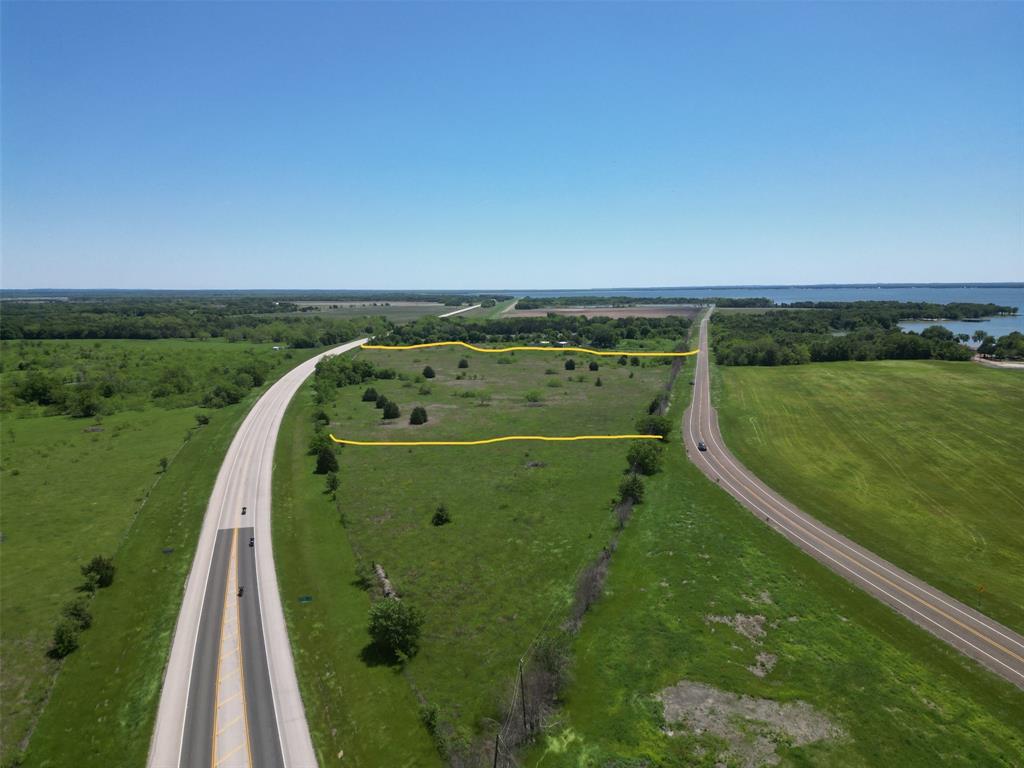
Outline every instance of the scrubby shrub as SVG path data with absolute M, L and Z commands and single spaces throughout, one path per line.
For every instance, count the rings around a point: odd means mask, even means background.
M 652 399 L 648 406 L 647 412 L 650 415 L 656 414 L 661 407 L 662 403 L 662 398 L 660 394 Z
M 429 395 L 432 393 L 432 389 L 426 384 L 422 384 L 418 390 L 418 394 L 423 395 Z
M 599 387 L 603 386 L 602 381 L 600 377 L 596 377 L 598 378 L 595 381 L 595 387 Z
M 56 658 L 64 658 L 78 648 L 78 644 L 79 628 L 73 620 L 63 619 L 56 626 L 54 631 L 51 655 Z
M 92 559 L 89 563 L 81 567 L 81 573 L 86 578 L 87 588 L 93 584 L 95 586 L 87 591 L 92 591 L 96 588 L 106 588 L 112 584 L 116 570 L 112 558 L 96 555 Z
M 469 367 L 469 362 L 467 358 L 464 357 L 459 360 L 458 364 L 458 368 L 465 369 Z
M 80 630 L 88 629 L 91 625 L 92 621 L 92 616 L 88 609 L 88 598 L 81 597 L 65 604 L 62 609 L 62 616 L 69 621 L 73 622 Z
M 420 425 L 426 423 L 428 420 L 428 416 L 425 408 L 421 406 L 415 406 L 410 416 L 409 423 L 415 425 Z
M 631 468 L 644 475 L 654 475 L 658 470 L 662 457 L 662 448 L 654 441 L 648 440 L 638 441 L 632 442 L 627 455 L 627 460 Z
M 565 361 L 564 366 L 565 370 L 571 371 L 574 370 L 576 366 L 574 358 L 570 358 Z
M 376 402 L 379 396 L 377 392 L 374 387 L 368 387 L 364 392 L 362 396 L 362 402 Z
M 636 504 L 642 503 L 644 492 L 644 487 L 643 482 L 640 476 L 632 473 L 622 480 L 619 487 L 619 496 L 622 501 L 630 500 Z
M 315 473 L 325 475 L 331 472 L 337 472 L 339 468 L 336 454 L 332 445 L 326 444 L 321 447 L 318 452 Z
M 432 517 L 431 521 L 434 526 L 441 526 L 451 522 L 451 516 L 445 504 L 439 504 Z
M 204 426 L 209 424 L 210 420 L 209 416 L 205 414 L 195 414 L 195 419 L 198 426 Z
M 639 366 L 640 364 L 640 360 L 639 358 L 634 356 L 630 358 L 630 365 L 633 366 Z
M 383 394 L 379 394 L 376 399 L 375 403 L 375 407 L 382 410 L 389 401 L 387 397 Z
M 627 357 L 624 355 L 619 357 L 617 361 L 619 365 L 623 366 L 627 365 L 628 361 Z
M 329 416 L 323 409 L 316 411 L 313 415 L 313 420 L 315 424 L 320 425 L 325 425 L 329 424 L 330 420 Z
M 542 402 L 543 399 L 541 393 L 535 390 L 531 390 L 525 394 L 525 398 L 528 403 L 537 403 Z
M 433 379 L 436 375 L 435 370 L 430 366 L 428 365 L 424 367 L 422 372 L 422 376 L 427 379 Z
M 398 404 L 392 401 L 388 401 L 384 406 L 382 415 L 383 419 L 395 419 L 399 418 L 401 414 Z
M 591 361 L 589 364 L 589 370 L 592 371 L 598 371 L 599 369 L 599 364 L 595 361 Z
M 340 487 L 340 480 L 337 472 L 333 471 L 327 473 L 325 485 L 325 492 L 334 496 Z
M 395 654 L 410 658 L 416 653 L 424 617 L 419 610 L 397 599 L 389 598 L 373 603 L 369 613 L 369 633 L 375 644 Z
M 669 419 L 663 416 L 649 415 L 637 420 L 636 425 L 637 433 L 642 434 L 655 434 L 665 438 L 671 430 L 671 423 Z
M 317 456 L 323 448 L 331 448 L 332 444 L 329 437 L 325 433 L 318 431 L 313 434 L 306 454 L 312 456 Z

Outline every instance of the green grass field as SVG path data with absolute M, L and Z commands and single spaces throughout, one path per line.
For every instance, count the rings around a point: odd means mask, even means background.
M 714 369 L 722 435 L 736 455 L 766 482 L 803 509 L 915 575 L 1018 631 L 1024 631 L 1024 508 L 1024 378 L 1019 371 L 991 369 L 972 364 L 931 361 L 882 361 L 867 363 L 829 363 L 775 368 L 731 367 Z
M 648 481 L 648 495 L 620 539 L 603 597 L 587 615 L 575 645 L 574 681 L 550 733 L 534 747 L 525 764 L 553 768 L 588 766 L 716 766 L 723 743 L 709 735 L 667 734 L 655 693 L 684 680 L 698 681 L 732 693 L 785 702 L 806 701 L 843 731 L 842 737 L 797 748 L 783 739 L 775 746 L 782 766 L 1014 766 L 1024 761 L 1024 701 L 1019 691 L 925 633 L 824 568 L 765 527 L 695 470 L 675 443 L 663 471 Z M 753 642 L 727 626 L 707 622 L 706 615 L 763 615 L 765 635 Z M 761 679 L 748 670 L 760 652 L 778 656 L 776 666 Z M 688 392 L 683 375 L 671 416 L 680 419 Z M 759 727 L 748 724 L 748 738 L 756 736 Z
M 28 765 L 135 765 L 144 762 L 160 677 L 199 526 L 220 460 L 256 390 L 241 403 L 219 409 L 146 406 L 147 392 L 136 387 L 116 396 L 120 411 L 96 419 L 45 416 L 43 407 L 18 405 L 2 416 L 0 498 L 3 511 L 0 661 L 2 665 L 2 761 L 5 766 L 17 758 L 37 718 L 43 713 L 29 750 Z M 135 365 L 183 364 L 198 374 L 215 359 L 221 367 L 239 362 L 258 349 L 269 352 L 269 345 L 176 341 L 36 342 L 26 347 L 34 357 L 42 349 L 51 360 L 76 359 L 80 367 L 126 359 L 129 381 L 139 381 Z M 81 634 L 81 646 L 61 664 L 46 655 L 62 604 L 74 597 L 82 578 L 78 567 L 96 554 L 113 555 L 118 569 L 114 584 L 92 601 L 93 626 Z M 4 388 L 18 371 L 19 344 L 3 343 Z M 299 349 L 289 356 L 277 355 L 274 376 L 315 352 Z M 197 413 L 209 415 L 210 425 L 197 427 Z M 159 460 L 169 459 L 167 473 L 160 472 Z M 88 359 L 76 357 L 80 349 L 91 353 Z
M 407 322 L 426 316 L 436 316 L 455 309 L 459 307 L 447 307 L 440 303 L 431 302 L 387 304 L 379 301 L 376 306 L 372 304 L 354 304 L 343 302 L 296 302 L 301 306 L 311 306 L 318 307 L 316 311 L 288 313 L 293 316 L 298 315 L 322 316 L 336 318 L 350 318 L 372 316 L 380 316 L 397 323 Z
M 464 448 L 344 448 L 340 452 L 342 486 L 336 506 L 324 492 L 324 477 L 312 474 L 314 460 L 305 454 L 312 431 L 313 400 L 307 387 L 293 405 L 280 441 L 275 497 L 275 547 L 299 676 L 315 743 L 323 757 L 345 753 L 345 765 L 418 765 L 437 760 L 433 745 L 416 716 L 419 702 L 438 706 L 441 718 L 472 739 L 482 722 L 499 715 L 499 702 L 514 677 L 517 661 L 541 628 L 565 619 L 574 589 L 574 573 L 606 544 L 612 523 L 610 503 L 624 470 L 628 442 L 557 445 L 530 443 Z M 359 400 L 364 387 L 341 388 L 335 401 L 325 405 L 335 435 L 360 439 L 473 439 L 512 433 L 555 435 L 628 432 L 667 379 L 669 365 L 619 366 L 612 357 L 595 373 L 586 369 L 589 358 L 577 356 L 578 369 L 567 373 L 562 354 L 468 355 L 469 369 L 458 370 L 459 350 L 439 349 L 421 352 L 361 352 L 375 363 L 413 377 L 429 363 L 438 377 L 427 381 L 376 381 L 372 386 L 400 404 L 403 417 L 393 424 L 382 423 L 380 410 Z M 424 639 L 419 654 L 401 671 L 366 657 L 370 639 L 365 632 L 369 596 L 354 585 L 357 564 L 381 563 L 403 597 L 425 611 Z M 431 526 L 430 517 L 439 503 L 447 504 L 454 522 L 442 527 Z M 412 406 L 425 405 L 431 421 L 417 428 L 407 423 Z M 308 606 L 297 603 L 301 594 L 314 597 Z

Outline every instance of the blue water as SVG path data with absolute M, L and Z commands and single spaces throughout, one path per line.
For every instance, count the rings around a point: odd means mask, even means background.
M 537 297 L 555 297 L 581 295 L 613 296 L 625 296 L 641 298 L 662 297 L 692 297 L 696 298 L 719 297 L 745 298 L 766 297 L 779 304 L 806 301 L 913 301 L 943 303 L 963 302 L 987 303 L 1024 308 L 1024 283 L 991 285 L 975 284 L 921 285 L 835 286 L 731 286 L 673 287 L 632 289 L 622 288 L 575 290 L 513 290 L 513 294 Z
M 933 325 L 941 325 L 956 334 L 964 333 L 972 336 L 977 330 L 983 330 L 990 335 L 997 338 L 1015 331 L 1024 333 L 1024 315 L 1019 314 L 1015 316 L 1001 316 L 985 319 L 978 322 L 952 321 L 925 321 L 903 322 L 899 324 L 904 331 L 914 331 L 919 333 L 924 329 Z M 974 340 L 967 342 L 968 346 L 976 347 Z

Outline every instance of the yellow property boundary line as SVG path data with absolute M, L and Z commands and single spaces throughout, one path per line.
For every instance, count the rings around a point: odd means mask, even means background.
M 489 353 L 504 353 L 518 351 L 564 352 L 574 352 L 599 356 L 671 357 L 684 357 L 698 354 L 698 350 L 675 352 L 649 351 L 599 351 L 580 347 L 540 346 L 518 346 L 498 348 L 484 348 L 460 341 L 437 342 L 395 346 L 363 344 L 360 348 L 370 350 L 387 350 L 402 351 L 447 346 L 460 346 L 476 352 Z
M 531 441 L 564 442 L 595 440 L 638 440 L 648 439 L 661 440 L 661 435 L 641 434 L 557 436 L 514 435 L 467 441 L 361 441 L 338 438 L 330 434 L 331 440 L 338 444 L 363 447 L 392 446 L 398 447 L 405 446 L 472 446 L 514 441 Z

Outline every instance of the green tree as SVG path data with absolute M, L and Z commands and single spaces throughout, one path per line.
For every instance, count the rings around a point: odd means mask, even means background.
M 392 401 L 388 401 L 384 406 L 382 415 L 383 419 L 395 419 L 399 418 L 401 414 L 398 404 Z
M 92 559 L 89 563 L 81 567 L 81 572 L 88 582 L 94 582 L 96 588 L 106 588 L 112 584 L 116 570 L 112 558 L 96 555 Z
M 92 622 L 92 618 L 89 608 L 89 600 L 83 596 L 66 603 L 62 609 L 62 616 L 66 619 L 73 622 L 78 628 L 83 630 L 89 628 Z
M 162 457 L 159 462 L 161 472 L 166 472 L 169 464 L 169 461 L 167 457 Z
M 367 402 L 376 402 L 379 396 L 377 392 L 374 387 L 368 387 L 364 392 L 362 396 L 362 401 Z
M 589 364 L 589 370 L 592 371 L 598 371 L 599 369 L 599 364 L 595 361 L 591 361 Z
M 644 494 L 644 485 L 640 476 L 631 473 L 621 481 L 619 488 L 619 493 L 620 499 L 624 501 L 631 500 L 634 504 L 638 504 L 642 503 Z
M 444 503 L 438 505 L 432 517 L 431 521 L 434 526 L 441 526 L 451 522 L 451 515 Z
M 632 443 L 627 454 L 627 460 L 631 468 L 644 475 L 653 475 L 658 471 L 662 457 L 662 447 L 654 440 L 639 440 Z
M 422 374 L 426 379 L 430 379 L 435 378 L 436 374 L 434 370 L 431 366 L 428 365 L 423 368 Z
M 671 421 L 664 416 L 648 415 L 637 420 L 636 427 L 638 434 L 655 434 L 664 438 L 668 435 L 672 428 Z
M 375 403 L 375 407 L 379 409 L 383 409 L 389 401 L 387 397 L 383 394 L 379 394 L 376 399 Z
M 564 369 L 570 371 L 575 370 L 576 365 L 574 359 L 570 358 L 565 361 L 564 365 Z
M 595 386 L 599 387 L 603 386 L 602 381 L 600 377 L 597 377 L 595 381 Z
M 469 362 L 467 358 L 464 357 L 459 360 L 458 364 L 458 368 L 465 369 L 469 367 Z
M 426 423 L 428 420 L 427 410 L 421 406 L 415 406 L 411 413 L 409 423 L 415 425 L 420 425 Z
M 325 484 L 325 492 L 334 496 L 340 488 L 340 480 L 337 472 L 335 471 L 327 472 Z
M 79 627 L 74 621 L 67 619 L 62 619 L 56 626 L 54 631 L 51 655 L 57 658 L 64 658 L 78 648 Z
M 397 655 L 411 658 L 417 652 L 423 621 L 423 614 L 417 609 L 395 598 L 388 598 L 374 603 L 369 611 L 369 633 L 375 644 Z
M 331 472 L 337 472 L 339 466 L 333 446 L 329 445 L 323 445 L 318 452 L 315 473 L 325 475 Z
M 627 357 L 624 355 L 619 357 L 617 361 L 619 365 L 623 366 L 627 365 L 628 361 Z

